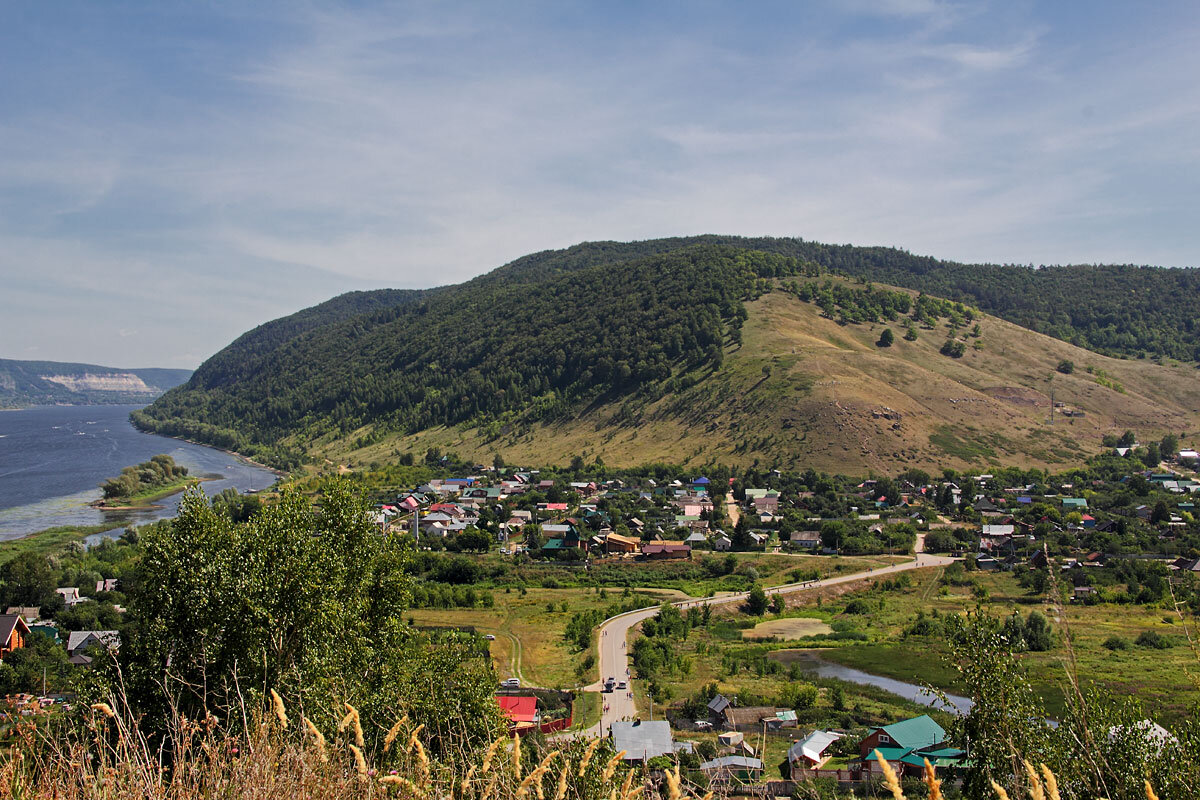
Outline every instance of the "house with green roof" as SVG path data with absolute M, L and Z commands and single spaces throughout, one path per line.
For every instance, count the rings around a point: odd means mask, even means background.
M 1078 510 L 1082 511 L 1088 508 L 1087 500 L 1083 498 L 1069 497 L 1063 497 L 1061 502 L 1064 509 Z
M 960 765 L 965 755 L 964 751 L 945 745 L 946 731 L 927 714 L 871 730 L 860 744 L 863 772 L 869 775 L 876 767 L 878 760 L 876 753 L 903 775 L 921 776 L 925 758 L 941 769 L 952 769 Z

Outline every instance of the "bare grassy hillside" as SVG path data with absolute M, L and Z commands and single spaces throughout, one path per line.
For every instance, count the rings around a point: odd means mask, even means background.
M 496 452 L 514 463 L 564 463 L 577 454 L 616 466 L 659 461 L 700 464 L 710 461 L 825 470 L 854 474 L 876 471 L 896 472 L 910 466 L 930 468 L 1010 464 L 1063 467 L 1097 451 L 1103 435 L 1131 429 L 1143 436 L 1194 432 L 1200 419 L 1200 372 L 1188 365 L 1108 358 L 989 316 L 979 320 L 980 336 L 960 335 L 966 350 L 959 359 L 940 354 L 948 328 L 918 329 L 916 342 L 903 339 L 904 329 L 894 326 L 895 341 L 889 348 L 877 346 L 884 324 L 841 325 L 788 293 L 776 290 L 750 303 L 741 345 L 729 344 L 721 368 L 693 374 L 696 384 L 659 398 L 640 398 L 588 407 L 564 422 L 491 428 L 437 428 L 355 449 L 349 445 L 370 429 L 317 444 L 313 452 L 337 463 L 367 464 L 435 446 L 489 463 Z M 1064 359 L 1075 363 L 1073 375 L 1055 371 Z M 1061 404 L 1049 425 L 1052 395 Z

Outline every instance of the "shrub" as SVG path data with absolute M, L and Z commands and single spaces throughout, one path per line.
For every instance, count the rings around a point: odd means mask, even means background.
M 1056 367 L 1056 370 L 1060 373 L 1068 375 L 1073 373 L 1075 369 L 1074 363 L 1070 360 L 1064 359 L 1059 362 Z
M 1169 649 L 1172 645 L 1171 641 L 1154 631 L 1148 630 L 1141 633 L 1135 641 L 1138 646 L 1155 649 Z
M 1118 636 L 1111 636 L 1103 644 L 1103 646 L 1111 651 L 1127 650 L 1131 649 L 1132 646 L 1128 639 Z
M 844 613 L 849 614 L 865 614 L 871 611 L 870 606 L 865 599 L 857 598 L 848 603 L 844 609 Z

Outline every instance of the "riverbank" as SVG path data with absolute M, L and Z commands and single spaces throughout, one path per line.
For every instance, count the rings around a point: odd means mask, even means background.
M 97 500 L 90 504 L 94 508 L 106 511 L 138 511 L 159 509 L 163 507 L 154 505 L 155 501 L 177 494 L 213 478 L 195 477 L 190 476 L 166 485 L 152 488 L 129 497 Z M 121 505 L 112 505 L 118 501 Z
M 90 536 L 112 530 L 117 526 L 110 524 L 98 524 L 87 526 L 59 526 L 35 532 L 21 538 L 4 541 L 0 541 L 0 564 L 29 552 L 49 556 L 59 552 L 74 542 L 82 542 Z

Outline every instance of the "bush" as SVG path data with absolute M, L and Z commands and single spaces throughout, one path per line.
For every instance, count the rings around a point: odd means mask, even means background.
M 1056 369 L 1059 373 L 1068 375 L 1073 373 L 1075 369 L 1074 363 L 1070 360 L 1064 359 L 1057 364 Z
M 1103 644 L 1103 646 L 1111 651 L 1129 650 L 1132 646 L 1128 639 L 1118 636 L 1111 636 Z
M 1155 649 L 1168 649 L 1173 646 L 1170 640 L 1154 631 L 1147 630 L 1141 633 L 1135 641 L 1138 646 Z
M 848 603 L 844 610 L 844 614 L 865 614 L 871 611 L 870 606 L 865 599 L 857 598 Z

